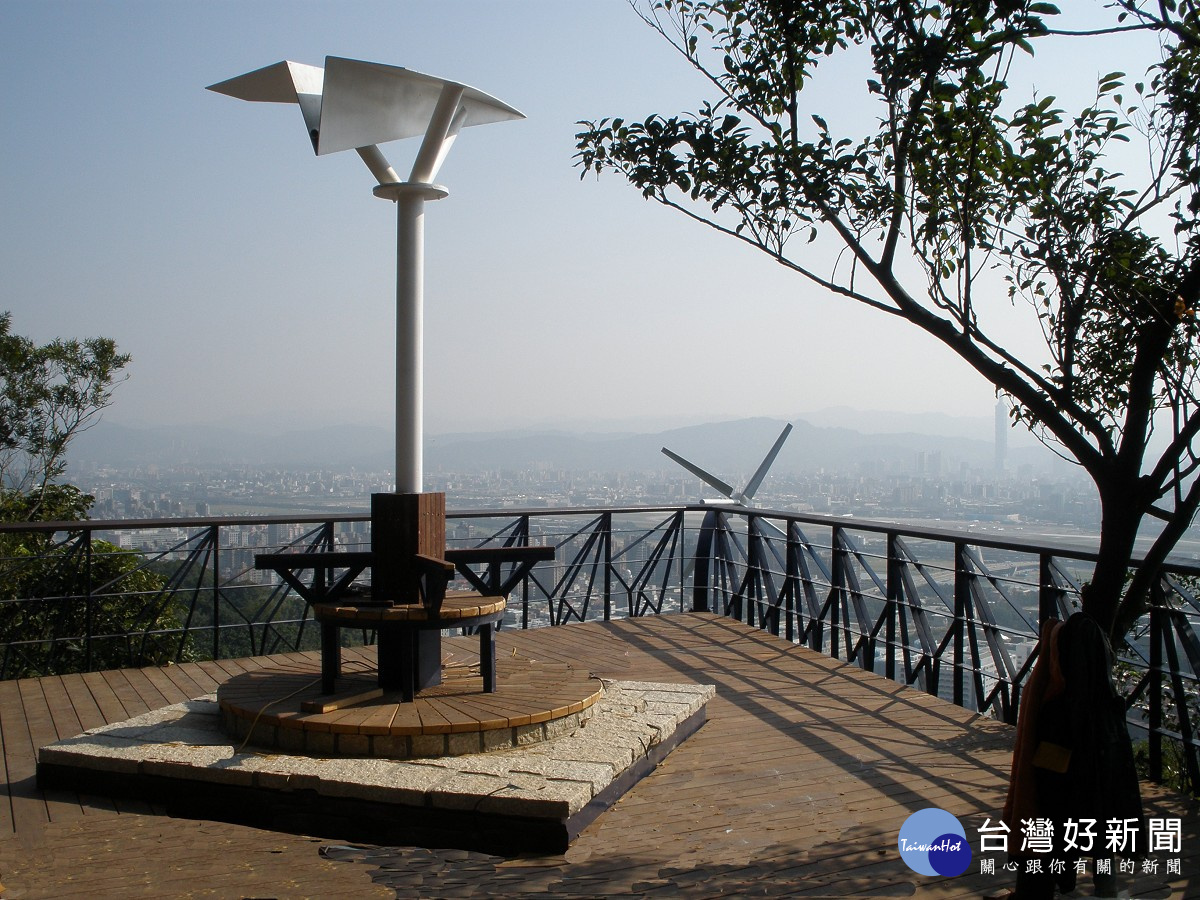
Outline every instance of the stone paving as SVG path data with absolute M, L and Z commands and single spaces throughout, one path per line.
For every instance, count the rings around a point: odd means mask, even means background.
M 551 723 L 559 731 L 538 742 L 493 752 L 405 761 L 353 758 L 324 758 L 260 752 L 233 742 L 221 725 L 220 711 L 213 695 L 176 704 L 45 746 L 39 752 L 39 770 L 146 776 L 283 792 L 308 791 L 319 797 L 336 797 L 438 810 L 471 810 L 479 813 L 562 820 L 575 816 L 703 709 L 716 692 L 711 685 L 609 682 L 600 701 L 584 716 Z

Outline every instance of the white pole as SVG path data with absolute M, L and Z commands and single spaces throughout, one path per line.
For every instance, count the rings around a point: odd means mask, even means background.
M 423 262 L 424 198 L 417 192 L 406 192 L 397 197 L 396 435 L 396 493 L 418 493 L 422 491 L 423 391 Z
M 423 491 L 423 242 L 425 201 L 447 197 L 447 189 L 435 184 L 393 183 L 376 186 L 374 194 L 397 203 L 396 320 L 396 416 L 395 473 L 397 493 L 419 493 Z

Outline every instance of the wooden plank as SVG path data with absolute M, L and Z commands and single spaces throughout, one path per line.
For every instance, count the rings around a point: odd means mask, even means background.
M 159 815 L 164 814 L 164 810 L 150 802 L 126 797 L 117 797 L 112 799 L 117 814 L 128 816 L 136 815 L 140 816 Z
M 23 698 L 22 681 L 0 681 L 0 734 L 3 740 L 7 787 L 10 803 L 11 827 L 22 846 L 28 847 L 37 841 L 49 819 L 49 812 L 44 798 L 36 788 L 35 777 L 36 772 L 34 739 L 31 735 Z
M 146 706 L 121 670 L 111 670 L 94 673 L 120 705 L 124 713 L 117 721 L 139 715 L 147 711 Z M 93 686 L 93 696 L 97 691 Z
M 384 691 L 377 687 L 376 687 L 350 693 L 332 696 L 325 699 L 318 699 L 301 702 L 301 709 L 305 712 L 320 714 L 329 713 L 371 700 L 382 698 Z
M 22 679 L 18 683 L 33 755 L 35 775 L 38 748 L 58 741 L 58 730 L 43 686 L 45 679 Z M 39 791 L 34 783 L 32 791 L 40 794 L 45 803 L 49 820 L 55 822 L 71 821 L 82 816 L 83 812 L 77 795 L 66 790 Z
M 181 690 L 174 680 L 166 673 L 166 667 L 145 667 L 138 670 L 164 699 L 164 705 L 170 705 L 190 699 L 193 695 Z
M 502 729 L 508 727 L 508 721 L 507 717 L 499 715 L 481 702 L 476 701 L 474 697 L 465 695 L 439 698 L 441 703 L 454 711 L 454 716 L 448 718 L 461 721 L 474 721 L 479 729 L 485 731 Z
M 0 797 L 0 838 L 15 832 L 15 820 L 10 786 L 14 779 L 14 774 L 19 775 L 19 771 L 9 772 L 9 756 L 19 759 L 22 749 L 17 742 L 17 734 L 9 735 L 13 730 L 13 723 L 23 719 L 24 713 L 20 705 L 19 693 L 14 682 L 0 682 L 0 759 L 5 771 L 5 783 L 3 793 Z
M 563 663 L 592 671 L 598 668 L 609 677 L 625 678 L 631 670 L 629 660 L 622 652 L 611 654 L 600 665 L 596 658 L 602 658 L 599 653 L 573 643 L 569 634 L 559 634 L 574 626 L 561 626 L 542 630 L 555 633 L 535 643 L 514 639 L 509 632 L 501 631 L 498 636 L 497 649 L 497 661 L 512 655 L 541 662 Z
M 121 721 L 130 717 L 124 705 L 107 680 L 98 672 L 84 673 L 80 676 L 92 696 L 93 701 L 103 717 L 105 724 L 109 724 Z
M 58 734 L 61 739 L 86 730 L 104 725 L 105 720 L 85 682 L 79 675 L 66 675 L 43 679 L 43 688 L 56 716 L 56 723 L 62 721 L 62 727 L 58 727 Z M 65 714 L 65 708 L 69 705 L 70 715 Z M 71 732 L 72 723 L 76 728 L 75 732 Z
M 149 711 L 159 709 L 184 699 L 170 680 L 162 677 L 156 668 L 123 669 L 122 671 Z
M 41 686 L 53 719 L 57 738 L 61 740 L 89 729 L 104 726 L 105 720 L 84 680 L 79 674 L 61 676 L 53 676 L 40 679 Z M 76 798 L 79 810 L 85 815 L 103 815 L 115 812 L 115 806 L 109 798 L 88 794 L 79 794 Z M 62 810 L 56 815 L 54 809 L 50 808 L 51 815 L 56 822 L 71 818 Z
M 25 723 L 32 743 L 35 749 L 45 744 L 54 742 L 58 737 L 53 718 L 40 679 L 20 679 L 17 684 L 24 714 Z
M 427 734 L 449 734 L 452 730 L 452 723 L 432 704 L 420 704 L 418 709 L 422 730 Z
M 387 735 L 391 733 L 391 727 L 399 712 L 399 707 L 406 704 L 380 704 L 375 706 L 372 712 L 363 719 L 359 726 L 359 733 L 372 735 L 379 734 Z
M 204 670 L 193 664 L 180 664 L 163 667 L 162 672 L 190 699 L 210 693 L 216 689 L 217 684 Z
M 225 682 L 234 674 L 240 674 L 245 670 L 239 667 L 232 671 L 223 666 L 221 661 L 206 660 L 192 664 L 199 669 L 214 683 L 214 687 Z

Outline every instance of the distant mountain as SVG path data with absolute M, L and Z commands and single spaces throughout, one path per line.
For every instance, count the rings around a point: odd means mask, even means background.
M 385 429 L 351 425 L 333 426 L 271 434 L 264 434 L 224 427 L 190 426 L 163 428 L 136 428 L 103 422 L 78 437 L 71 447 L 71 460 L 82 463 L 179 465 L 243 464 L 292 465 L 331 467 L 358 467 L 377 471 L 391 466 L 394 452 L 393 435 Z
M 651 434 L 587 435 L 550 432 L 483 435 L 445 435 L 429 440 L 426 452 L 426 470 L 460 471 L 472 468 L 552 468 L 603 471 L 657 470 L 676 471 L 676 467 L 659 452 L 664 445 L 712 472 L 729 477 L 750 473 L 773 443 L 785 423 L 781 419 L 755 418 L 687 427 Z M 820 428 L 802 420 L 793 420 L 794 428 L 772 470 L 777 474 L 822 469 L 844 472 L 863 465 L 915 469 L 919 453 L 926 454 L 928 468 L 938 464 L 942 473 L 952 472 L 962 462 L 974 467 L 990 467 L 994 458 L 993 441 L 915 433 L 867 434 L 846 428 Z M 1041 447 L 1010 450 L 1009 465 L 1044 462 L 1047 452 Z
M 548 430 L 524 430 L 426 435 L 425 468 L 428 473 L 542 468 L 572 471 L 677 471 L 659 451 L 664 446 L 731 480 L 754 469 L 785 423 L 773 418 L 752 418 L 676 428 L 654 433 L 583 433 Z M 364 426 L 332 426 L 267 435 L 237 429 L 208 427 L 135 428 L 103 421 L 74 442 L 70 455 L 75 464 L 146 465 L 257 465 L 347 468 L 381 471 L 392 468 L 393 438 L 389 430 Z M 954 472 L 962 462 L 974 467 L 990 467 L 994 455 L 991 439 L 918 432 L 870 433 L 845 427 L 820 427 L 799 418 L 772 471 L 778 474 L 823 469 L 845 472 L 864 466 L 915 470 L 919 454 L 926 454 L 926 471 L 936 464 L 942 473 Z M 1009 463 L 1013 468 L 1024 462 L 1044 463 L 1049 453 L 1037 446 L 1030 448 L 1010 448 Z
M 949 437 L 964 437 L 990 441 L 994 434 L 994 418 L 986 416 L 961 417 L 936 412 L 914 413 L 855 409 L 844 405 L 797 413 L 797 417 L 815 426 L 825 428 L 845 428 L 868 434 L 911 433 L 930 434 Z

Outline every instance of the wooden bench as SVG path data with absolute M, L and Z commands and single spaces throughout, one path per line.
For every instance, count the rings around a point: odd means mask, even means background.
M 554 559 L 553 547 L 445 548 L 445 494 L 439 493 L 372 495 L 372 549 L 368 552 L 263 553 L 255 556 L 255 569 L 274 571 L 308 603 L 321 629 L 322 693 L 334 694 L 341 667 L 340 630 L 345 627 L 372 629 L 377 633 L 379 666 L 378 683 L 381 690 L 399 690 L 404 701 L 411 701 L 421 690 L 441 684 L 441 630 L 452 628 L 478 628 L 484 691 L 495 691 L 495 631 L 503 616 L 507 595 L 537 561 Z M 463 575 L 477 590 L 446 593 L 456 571 Z M 354 582 L 368 566 L 373 571 L 370 590 L 360 589 Z M 313 569 L 312 584 L 305 584 L 298 572 Z M 488 564 L 482 576 L 470 569 L 471 565 Z M 513 564 L 507 579 L 500 576 L 504 563 Z
M 373 629 L 377 634 L 378 685 L 383 691 L 400 690 L 403 701 L 411 702 L 419 691 L 441 683 L 440 633 L 443 629 L 478 627 L 480 663 L 484 691 L 490 693 L 496 690 L 495 659 L 495 630 L 504 613 L 507 601 L 503 596 L 485 597 L 477 592 L 452 592 L 445 595 L 437 611 L 420 604 L 349 604 L 336 601 L 312 604 L 312 611 L 322 630 L 322 693 L 334 694 L 340 670 L 340 628 Z

